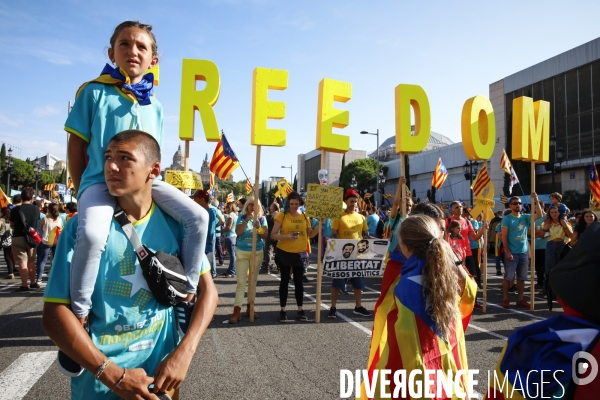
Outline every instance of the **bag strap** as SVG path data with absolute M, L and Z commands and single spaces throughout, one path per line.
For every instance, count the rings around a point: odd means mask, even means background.
M 26 222 L 25 217 L 20 207 L 18 207 L 17 210 L 21 218 L 22 223 L 23 225 L 23 229 L 25 234 L 28 234 L 29 229 L 29 225 Z
M 128 238 L 140 260 L 144 259 L 148 254 L 148 253 L 142 244 L 136 231 L 131 223 L 128 219 L 125 213 L 120 207 L 116 207 L 115 210 L 114 217 L 120 225 L 125 234 Z

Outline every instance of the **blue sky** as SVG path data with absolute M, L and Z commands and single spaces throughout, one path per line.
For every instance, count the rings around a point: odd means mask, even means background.
M 292 165 L 296 174 L 297 155 L 315 149 L 318 82 L 325 77 L 353 83 L 352 100 L 337 107 L 350 111 L 350 125 L 339 132 L 350 135 L 350 148 L 372 150 L 376 148 L 374 136 L 360 136 L 359 131 L 380 129 L 381 142 L 394 134 L 394 87 L 401 83 L 420 84 L 429 95 L 433 130 L 460 142 L 460 113 L 465 100 L 477 94 L 487 95 L 492 82 L 598 37 L 600 3 L 592 1 L 575 3 L 504 1 L 500 2 L 315 1 L 294 2 L 261 0 L 167 1 L 124 2 L 120 1 L 0 1 L 0 140 L 16 147 L 15 154 L 21 158 L 42 156 L 49 152 L 63 158 L 66 152 L 66 134 L 63 130 L 68 104 L 80 84 L 97 76 L 108 59 L 106 53 L 114 26 L 125 20 L 136 19 L 153 25 L 159 46 L 161 73 L 157 95 L 165 110 L 164 165 L 170 165 L 172 156 L 180 143 L 178 136 L 182 58 L 208 59 L 218 64 L 221 80 L 221 93 L 215 108 L 219 128 L 225 131 L 246 172 L 254 177 L 256 149 L 250 145 L 251 81 L 253 70 L 256 66 L 289 70 L 288 90 L 270 93 L 270 99 L 286 102 L 286 118 L 268 123 L 270 127 L 287 129 L 287 144 L 284 148 L 262 147 L 261 180 L 273 176 L 289 176 L 289 169 L 281 169 L 282 165 Z M 199 170 L 206 153 L 210 157 L 216 144 L 206 142 L 201 125 L 198 121 L 195 141 L 191 143 L 191 168 Z M 122 8 L 127 4 L 144 4 L 141 8 Z M 234 173 L 235 180 L 244 179 L 240 169 Z

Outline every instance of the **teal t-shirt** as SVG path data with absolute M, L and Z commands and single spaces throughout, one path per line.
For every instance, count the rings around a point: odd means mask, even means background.
M 78 136 L 87 142 L 86 153 L 87 165 L 81 179 L 78 196 L 89 186 L 99 183 L 105 183 L 104 170 L 104 153 L 111 138 L 122 131 L 130 129 L 139 129 L 153 136 L 157 141 L 162 150 L 163 144 L 163 135 L 164 123 L 162 106 L 155 97 L 151 97 L 151 104 L 142 106 L 119 90 L 116 86 L 94 82 L 86 85 L 79 94 L 65 123 L 65 131 Z
M 508 247 L 512 254 L 523 254 L 527 252 L 528 248 L 528 230 L 531 224 L 531 214 L 521 214 L 518 218 L 510 214 L 502 218 L 502 228 L 507 228 L 508 230 L 507 238 L 508 242 Z
M 378 215 L 374 214 L 370 214 L 366 219 L 367 224 L 368 228 L 368 233 L 371 237 L 376 235 L 377 227 L 378 224 L 380 219 Z
M 92 307 L 89 317 L 91 338 L 96 347 L 116 364 L 129 369 L 142 367 L 149 376 L 153 376 L 160 361 L 175 348 L 179 340 L 175 327 L 173 308 L 159 304 L 152 295 L 144 278 L 132 246 L 117 222 L 112 219 L 106 249 L 101 255 L 100 267 L 92 297 Z M 44 297 L 44 302 L 70 304 L 70 263 L 75 243 L 78 215 L 70 219 L 60 237 Z M 153 205 L 147 216 L 133 224 L 142 242 L 154 251 L 160 251 L 179 255 L 184 228 Z M 115 395 L 89 372 L 85 371 L 82 375 L 71 380 L 72 399 L 100 399 L 118 399 Z M 199 274 L 205 273 L 211 269 L 205 257 Z
M 546 249 L 546 246 L 548 242 L 549 237 L 541 238 L 537 238 L 536 236 L 535 243 L 535 250 L 544 249 Z M 542 226 L 547 217 L 543 216 L 535 221 L 535 230 L 542 230 Z
M 216 216 L 217 216 L 215 232 L 216 232 L 217 236 L 220 236 L 221 230 L 222 232 L 223 225 L 219 225 L 219 220 L 220 222 L 219 215 L 221 219 L 224 219 L 224 216 L 220 209 L 215 207 L 217 212 L 216 211 Z
M 403 220 L 402 215 L 399 211 L 396 215 L 396 218 L 389 217 L 390 234 L 388 250 L 389 252 L 393 252 L 398 246 L 399 240 L 397 233 L 398 226 L 402 223 Z M 397 218 L 398 222 L 395 222 Z
M 252 230 L 253 219 L 246 220 L 246 214 L 241 214 L 237 217 L 236 226 L 239 225 L 246 224 L 245 230 L 243 234 L 237 236 L 237 243 L 236 245 L 239 250 L 246 251 L 252 251 Z M 257 234 L 256 250 L 262 250 L 264 245 L 263 239 Z M 266 229 L 268 229 L 266 218 L 263 216 L 258 218 L 259 224 Z
M 483 223 L 474 219 L 469 220 L 474 230 L 477 231 L 482 227 Z M 473 240 L 469 235 L 468 237 L 471 249 L 478 249 L 479 247 L 479 240 Z

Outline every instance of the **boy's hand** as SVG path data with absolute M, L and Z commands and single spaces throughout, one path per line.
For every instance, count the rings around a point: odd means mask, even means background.
M 156 393 L 160 391 L 164 392 L 179 388 L 183 382 L 186 376 L 194 353 L 184 350 L 180 347 L 178 347 L 168 355 L 159 365 L 154 375 L 154 387 L 153 392 Z
M 159 398 L 150 392 L 149 387 L 154 381 L 153 377 L 148 377 L 144 369 L 140 368 L 134 369 L 127 369 L 125 377 L 119 385 L 113 392 L 121 398 L 126 400 L 133 399 L 141 399 L 139 398 L 157 400 Z M 112 386 L 107 386 L 111 389 L 112 389 Z

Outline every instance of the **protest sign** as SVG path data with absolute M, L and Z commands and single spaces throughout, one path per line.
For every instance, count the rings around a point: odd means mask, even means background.
M 327 250 L 325 254 L 324 263 L 323 276 L 335 278 L 370 277 L 383 275 L 383 261 L 389 244 L 389 240 L 375 239 L 329 239 L 327 242 Z
M 196 176 L 193 172 L 189 171 L 185 171 L 165 170 L 165 182 L 168 183 L 177 188 L 190 189 L 203 189 L 202 183 Z
M 316 184 L 308 184 L 305 213 L 307 216 L 322 219 L 320 218 L 340 219 L 342 215 L 343 192 L 343 188 L 339 187 L 327 186 Z

